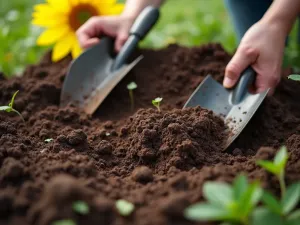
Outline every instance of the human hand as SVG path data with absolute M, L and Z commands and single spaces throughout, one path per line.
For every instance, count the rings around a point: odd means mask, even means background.
M 80 45 L 84 50 L 95 45 L 100 41 L 99 38 L 102 35 L 107 35 L 116 38 L 115 45 L 115 49 L 118 53 L 128 38 L 130 29 L 134 21 L 134 18 L 122 15 L 117 16 L 96 16 L 91 18 L 77 30 L 76 34 L 79 41 Z
M 238 80 L 242 72 L 250 65 L 257 73 L 254 89 L 254 93 L 261 93 L 271 87 L 269 94 L 273 93 L 280 80 L 282 61 L 284 52 L 286 35 L 282 31 L 281 27 L 277 24 L 271 24 L 264 21 L 260 21 L 252 26 L 245 34 L 235 54 L 229 63 L 226 68 L 223 84 L 225 88 L 230 88 L 234 86 Z

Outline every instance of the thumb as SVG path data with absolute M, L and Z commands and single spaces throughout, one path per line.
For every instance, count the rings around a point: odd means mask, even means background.
M 223 83 L 224 88 L 231 88 L 235 85 L 239 78 L 241 74 L 247 67 L 255 62 L 258 56 L 258 51 L 255 49 L 250 47 L 246 47 L 240 46 L 237 50 L 237 51 L 231 60 L 228 64 L 225 71 L 225 75 Z
M 128 32 L 123 32 L 125 31 L 121 32 L 122 33 L 118 34 L 115 42 L 115 49 L 118 53 L 119 52 L 127 40 L 129 36 Z

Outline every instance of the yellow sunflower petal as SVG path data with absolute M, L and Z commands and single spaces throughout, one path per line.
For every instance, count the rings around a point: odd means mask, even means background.
M 40 17 L 36 18 L 33 18 L 32 23 L 34 25 L 35 25 L 43 27 L 52 27 L 59 26 L 61 24 L 66 24 L 66 18 L 62 18 L 61 20 L 48 19 L 44 18 L 39 18 Z
M 82 52 L 82 50 L 78 42 L 79 41 L 77 41 L 72 48 L 72 55 L 73 59 L 77 58 Z
M 75 6 L 81 1 L 79 0 L 69 0 L 70 4 L 70 5 Z
M 99 11 L 100 15 L 115 15 L 119 14 L 123 11 L 124 7 L 124 4 L 105 4 L 103 3 L 97 7 Z
M 56 44 L 54 47 L 52 54 L 52 61 L 55 62 L 56 62 L 62 59 L 70 53 L 72 46 L 74 46 L 74 42 L 77 41 L 74 33 L 71 35 L 66 36 L 58 42 Z
M 46 46 L 54 43 L 61 39 L 64 35 L 67 35 L 70 31 L 68 27 L 66 26 L 59 26 L 61 27 L 50 28 L 45 31 L 41 34 L 37 40 L 37 44 L 40 46 Z
M 69 12 L 71 4 L 70 6 L 70 4 L 69 0 L 47 0 L 47 1 L 51 7 L 52 7 L 61 12 Z

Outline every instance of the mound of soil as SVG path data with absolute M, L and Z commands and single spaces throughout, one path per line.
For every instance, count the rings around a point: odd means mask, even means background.
M 275 95 L 266 99 L 247 127 L 227 152 L 222 151 L 224 143 L 227 137 L 226 126 L 222 120 L 211 112 L 198 106 L 182 110 L 182 106 L 206 75 L 211 74 L 217 81 L 222 82 L 225 67 L 231 56 L 218 44 L 209 44 L 199 47 L 189 48 L 173 45 L 161 50 L 141 49 L 136 54 L 143 54 L 144 58 L 112 92 L 93 116 L 89 116 L 71 105 L 59 109 L 59 100 L 62 84 L 70 62 L 69 57 L 55 64 L 51 63 L 50 52 L 46 54 L 37 65 L 28 66 L 22 77 L 17 77 L 7 80 L 0 78 L 0 105 L 6 105 L 15 91 L 19 90 L 15 103 L 15 108 L 20 111 L 26 120 L 26 125 L 16 115 L 4 112 L 0 112 L 0 224 L 49 225 L 56 220 L 73 218 L 78 224 L 104 224 L 109 225 L 134 224 L 138 225 L 193 224 L 182 217 L 183 210 L 189 205 L 203 199 L 202 194 L 202 186 L 204 182 L 210 180 L 230 182 L 242 171 L 246 172 L 251 179 L 259 179 L 264 187 L 268 188 L 276 193 L 279 187 L 275 178 L 256 166 L 255 161 L 259 159 L 272 159 L 278 148 L 283 144 L 287 145 L 290 155 L 287 171 L 287 179 L 288 183 L 299 179 L 300 135 L 300 83 L 288 80 L 284 75 Z M 130 217 L 122 217 L 115 208 L 116 199 L 125 199 L 133 203 L 136 209 Z M 84 200 L 90 207 L 89 215 L 80 215 L 72 210 L 72 203 L 78 200 Z M 133 113 L 130 107 L 130 100 L 126 86 L 133 80 L 139 86 L 134 92 L 136 107 Z M 161 112 L 152 107 L 151 100 L 159 96 L 163 97 Z M 54 139 L 48 143 L 44 141 L 49 138 Z

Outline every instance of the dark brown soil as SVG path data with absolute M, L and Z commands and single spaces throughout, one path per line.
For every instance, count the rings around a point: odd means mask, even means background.
M 211 74 L 217 81 L 222 81 L 224 69 L 231 56 L 218 44 L 209 44 L 200 47 L 188 48 L 173 45 L 161 50 L 141 50 L 144 59 L 116 88 L 92 117 L 71 106 L 58 108 L 61 88 L 70 61 L 69 57 L 54 65 L 50 61 L 50 53 L 46 54 L 38 65 L 29 66 L 24 73 L 23 77 L 0 81 L 0 104 L 7 104 L 15 91 L 20 90 L 15 102 L 16 109 L 20 111 L 26 120 L 26 126 L 15 114 L 0 113 L 0 224 L 47 225 L 58 219 L 72 218 L 79 224 L 97 225 L 101 224 L 110 225 L 133 224 L 140 225 L 193 224 L 183 218 L 182 213 L 187 206 L 202 199 L 202 186 L 205 181 L 214 180 L 230 182 L 240 172 L 247 172 L 251 179 L 259 179 L 265 187 L 277 192 L 279 188 L 275 178 L 256 166 L 255 161 L 259 159 L 272 159 L 276 151 L 281 145 L 286 144 L 290 153 L 290 158 L 287 169 L 287 183 L 300 179 L 300 160 L 300 84 L 283 78 L 274 96 L 267 99 L 258 111 L 245 130 L 227 152 L 221 152 L 226 136 L 224 122 L 207 110 L 198 107 L 181 110 L 186 100 L 206 75 Z M 123 198 L 135 204 L 136 209 L 132 215 L 126 218 L 119 215 L 114 205 L 115 200 Z M 90 213 L 86 216 L 76 214 L 72 209 L 72 203 L 77 200 L 86 201 L 90 206 Z M 136 107 L 136 112 L 130 112 L 130 101 L 126 85 L 133 80 L 139 85 L 134 92 Z M 162 112 L 158 112 L 151 104 L 151 100 L 159 96 L 163 97 Z M 47 143 L 43 140 L 53 138 L 53 142 Z

